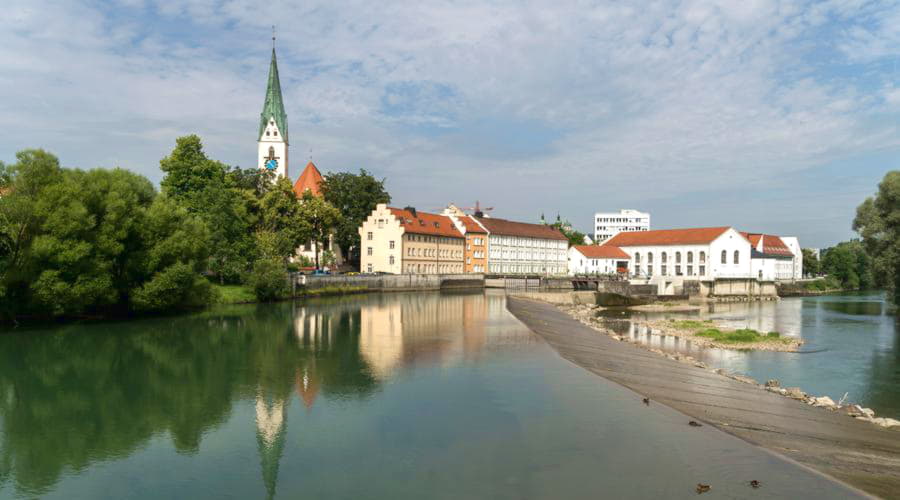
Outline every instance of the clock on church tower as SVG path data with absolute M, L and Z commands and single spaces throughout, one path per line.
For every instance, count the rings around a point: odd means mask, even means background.
M 265 99 L 260 118 L 258 137 L 258 168 L 274 172 L 277 177 L 288 177 L 288 129 L 287 118 L 284 107 L 277 66 L 275 49 L 273 45 Z

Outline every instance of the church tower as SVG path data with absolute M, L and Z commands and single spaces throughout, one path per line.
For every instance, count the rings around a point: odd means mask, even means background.
M 258 141 L 258 168 L 274 171 L 278 177 L 288 177 L 288 129 L 287 118 L 284 107 L 277 66 L 274 42 L 275 38 L 273 35 L 273 45 L 265 99 L 260 118 Z

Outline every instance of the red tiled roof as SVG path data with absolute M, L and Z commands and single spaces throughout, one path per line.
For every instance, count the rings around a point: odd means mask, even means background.
M 388 207 L 392 214 L 399 220 L 401 225 L 407 233 L 462 238 L 463 236 L 456 228 L 451 219 L 447 216 L 417 211 L 415 217 L 410 210 Z
M 627 232 L 621 232 L 605 242 L 602 246 L 611 245 L 622 247 L 633 246 L 652 246 L 708 244 L 727 231 L 731 227 L 712 227 L 710 228 L 696 228 Z
M 760 240 L 762 240 L 762 253 L 768 255 L 772 255 L 790 257 L 794 257 L 793 253 L 780 237 L 771 235 L 751 233 L 742 233 L 743 235 L 749 239 L 754 249 L 758 249 Z
M 458 218 L 465 228 L 467 233 L 488 233 L 475 219 L 468 215 L 464 215 L 459 217 Z
M 322 175 L 314 164 L 310 161 L 295 183 L 293 189 L 298 198 L 303 196 L 304 192 L 308 190 L 315 196 L 321 196 L 321 192 L 319 186 L 323 179 Z
M 512 221 L 490 217 L 478 217 L 477 220 L 492 234 L 511 236 L 528 237 L 541 239 L 562 240 L 568 240 L 559 230 L 547 225 L 526 223 Z
M 596 259 L 630 259 L 629 255 L 616 246 L 608 245 L 577 245 L 572 247 L 587 258 Z

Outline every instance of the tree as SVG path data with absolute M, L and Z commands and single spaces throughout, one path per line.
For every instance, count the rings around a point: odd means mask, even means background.
M 315 263 L 316 269 L 320 268 L 319 255 L 319 251 L 320 246 L 328 241 L 336 227 L 340 225 L 342 218 L 341 213 L 334 207 L 323 199 L 314 195 L 307 190 L 300 201 L 300 218 L 309 224 L 310 232 L 310 239 L 314 245 Z
M 257 244 L 264 243 L 267 247 L 262 251 L 264 256 L 281 258 L 285 262 L 296 250 L 299 246 L 310 239 L 312 235 L 312 227 L 310 221 L 303 217 L 301 213 L 301 205 L 298 201 L 289 180 L 283 177 L 278 179 L 260 201 L 260 221 L 257 232 Z
M 847 242 L 843 242 L 825 251 L 822 260 L 822 270 L 839 281 L 843 289 L 870 289 L 874 284 L 871 262 L 860 240 L 852 240 Z
M 568 246 L 584 245 L 585 241 L 585 234 L 573 229 L 569 221 L 561 222 L 559 215 L 556 221 L 550 226 L 560 231 L 568 240 Z
M 353 263 L 358 269 L 360 258 L 360 238 L 357 230 L 379 203 L 390 203 L 391 197 L 385 189 L 385 179 L 378 180 L 362 168 L 358 174 L 346 172 L 326 174 L 320 186 L 324 199 L 340 212 L 342 219 L 337 225 L 334 232 L 335 240 L 347 261 Z
M 154 207 L 168 202 L 159 198 L 150 181 L 142 176 L 120 169 L 96 169 L 88 171 L 61 168 L 56 157 L 42 150 L 27 150 L 17 154 L 18 162 L 9 168 L 8 193 L 0 197 L 0 220 L 4 251 L 0 260 L 0 290 L 4 297 L 2 315 L 9 317 L 26 314 L 49 316 L 170 309 L 177 304 L 139 307 L 134 300 L 136 293 L 172 265 L 191 269 L 191 280 L 195 285 L 208 251 L 208 239 L 203 225 L 184 210 L 169 224 L 152 234 L 147 231 L 154 226 Z M 170 288 L 166 295 L 171 299 L 192 299 L 184 302 L 193 304 L 207 296 L 196 288 L 184 288 L 186 281 L 181 280 L 177 294 Z
M 865 248 L 872 260 L 872 271 L 876 279 L 876 284 L 887 288 L 891 294 L 895 303 L 900 303 L 900 171 L 896 170 L 887 173 L 879 185 L 878 193 L 873 197 L 867 198 L 857 209 L 857 213 L 852 227 L 861 235 Z
M 165 195 L 202 219 L 210 230 L 211 251 L 208 267 L 219 279 L 220 283 L 238 281 L 256 257 L 253 235 L 253 231 L 259 217 L 258 202 L 267 189 L 269 177 L 259 169 L 249 169 L 229 168 L 220 162 L 212 160 L 205 154 L 200 138 L 196 134 L 177 138 L 175 149 L 159 162 L 166 175 L 160 184 Z
M 815 252 L 812 249 L 802 248 L 803 266 L 802 274 L 805 276 L 818 276 L 821 271 L 821 264 Z

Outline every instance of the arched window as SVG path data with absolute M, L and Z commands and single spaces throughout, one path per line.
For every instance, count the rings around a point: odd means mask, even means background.
M 705 253 L 704 251 L 700 251 L 699 254 L 699 263 L 703 264 L 704 262 L 705 264 Z
M 689 264 L 693 263 L 693 252 L 689 251 L 688 253 L 687 251 L 687 263 Z
M 722 250 L 721 255 L 721 263 L 723 264 L 727 264 L 727 252 L 726 250 Z
M 733 257 L 734 264 L 739 264 L 739 252 L 740 251 L 736 250 L 734 252 L 734 259 Z
M 647 256 L 647 260 L 648 264 L 653 264 L 653 254 L 652 252 L 648 252 Z
M 681 252 L 676 252 L 675 255 L 675 260 L 676 264 L 681 263 Z
M 667 254 L 668 253 L 664 252 L 661 254 L 662 258 L 662 263 L 665 264 L 667 263 Z
M 635 253 L 635 261 L 636 263 L 640 263 L 641 261 L 641 257 L 640 253 Z

